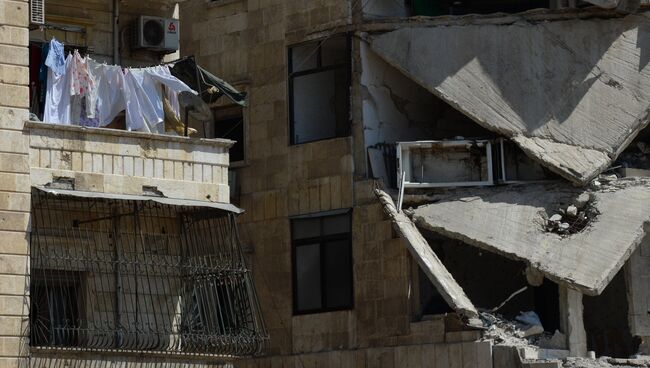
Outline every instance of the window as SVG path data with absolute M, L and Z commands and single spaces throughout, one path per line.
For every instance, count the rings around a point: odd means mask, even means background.
M 230 163 L 241 162 L 245 162 L 245 128 L 243 110 L 241 106 L 234 106 L 230 107 L 222 107 L 213 109 L 214 121 L 214 138 L 223 138 L 236 141 L 236 143 L 231 147 L 229 152 L 230 156 Z
M 80 290 L 82 282 L 80 273 L 40 269 L 32 271 L 30 318 L 32 325 L 30 331 L 30 341 L 33 346 L 56 346 L 60 347 L 75 346 L 78 342 L 81 315 Z
M 324 40 L 296 46 L 289 49 L 290 126 L 291 145 L 350 135 L 350 124 L 349 104 L 350 95 L 350 40 L 347 34 L 328 38 Z
M 226 105 L 219 105 L 212 108 L 214 119 L 212 123 L 208 122 L 201 123 L 195 121 L 191 121 L 190 126 L 198 131 L 196 137 L 229 139 L 236 142 L 229 150 L 230 163 L 240 163 L 245 161 L 245 154 L 246 138 L 244 110 L 241 106 L 232 104 Z
M 292 219 L 291 225 L 293 249 L 293 290 L 294 314 L 302 314 L 347 309 L 351 308 L 353 303 L 351 233 L 351 217 L 349 213 L 303 218 Z
M 109 349 L 168 352 L 176 354 L 207 354 L 247 356 L 263 353 L 268 339 L 252 280 L 241 251 L 234 214 L 217 210 L 165 205 L 151 201 L 78 198 L 70 193 L 54 195 L 35 189 L 32 196 L 32 229 L 30 241 L 30 287 L 31 297 L 30 320 L 30 346 L 38 348 L 73 348 L 91 351 Z

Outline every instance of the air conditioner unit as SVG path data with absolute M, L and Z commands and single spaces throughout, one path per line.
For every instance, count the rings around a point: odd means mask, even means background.
M 45 21 L 44 10 L 44 0 L 30 0 L 29 7 L 30 5 L 30 24 L 38 24 L 42 25 Z
M 179 21 L 176 19 L 172 19 L 150 16 L 140 16 L 137 21 L 136 27 L 134 27 L 135 33 L 133 40 L 134 42 L 133 47 L 137 49 L 147 49 L 155 51 L 168 52 L 173 52 L 178 50 L 179 46 Z

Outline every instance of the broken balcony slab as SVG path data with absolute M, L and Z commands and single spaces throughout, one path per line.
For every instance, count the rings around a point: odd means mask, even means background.
M 501 25 L 460 25 L 404 28 L 370 37 L 371 48 L 384 60 L 482 126 L 514 140 L 525 152 L 548 168 L 576 184 L 584 185 L 608 166 L 648 122 L 650 98 L 646 91 L 650 88 L 650 32 L 649 11 L 619 18 L 583 20 L 579 19 L 530 23 L 524 21 Z
M 376 189 L 375 194 L 383 206 L 386 213 L 391 219 L 394 225 L 396 230 L 406 242 L 409 251 L 423 271 L 450 307 L 454 309 L 459 315 L 464 317 L 464 321 L 468 326 L 477 327 L 483 327 L 483 324 L 479 318 L 478 312 L 463 290 L 433 251 L 427 242 L 410 219 L 402 211 L 398 212 L 392 199 L 386 192 Z
M 550 231 L 548 227 L 548 219 L 561 208 L 566 208 L 577 200 L 585 191 L 562 182 L 451 190 L 436 197 L 436 202 L 420 206 L 413 211 L 412 219 L 418 227 L 497 253 L 512 259 L 524 261 L 553 281 L 573 287 L 588 295 L 599 295 L 641 242 L 645 234 L 644 223 L 650 221 L 650 180 L 637 178 L 617 180 L 588 191 L 591 207 L 598 214 L 576 232 L 560 234 Z

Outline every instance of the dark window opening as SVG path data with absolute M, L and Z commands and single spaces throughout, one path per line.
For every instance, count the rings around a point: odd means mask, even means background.
M 294 314 L 312 313 L 347 309 L 352 308 L 353 302 L 352 260 L 351 237 L 351 213 L 297 219 L 291 220 L 293 251 L 293 294 Z
M 524 263 L 507 259 L 503 257 L 451 239 L 428 232 L 426 232 L 426 237 L 437 255 L 477 308 L 490 310 L 498 306 L 514 292 L 526 286 L 526 290 L 518 294 L 501 307 L 496 313 L 509 320 L 514 320 L 521 312 L 534 311 L 539 317 L 545 331 L 552 334 L 559 328 L 559 293 L 557 284 L 547 280 L 537 287 L 529 285 L 526 279 Z M 434 289 L 433 285 L 425 277 L 425 287 Z M 438 304 L 442 303 L 442 297 L 438 297 Z M 437 291 L 431 294 L 436 295 Z
M 457 0 L 408 0 L 404 3 L 410 8 L 412 16 L 464 15 L 467 14 L 485 14 L 501 12 L 506 13 L 516 13 L 538 8 L 549 8 L 549 0 Z
M 202 122 L 190 121 L 190 126 L 197 130 L 196 136 L 206 138 L 220 138 L 233 140 L 236 143 L 229 149 L 230 163 L 245 161 L 246 140 L 245 142 L 246 127 L 243 110 L 242 106 L 230 105 L 214 107 L 212 110 L 214 119 L 213 122 Z
M 289 64 L 290 144 L 297 144 L 338 137 L 350 135 L 350 83 L 351 75 L 350 50 L 351 46 L 349 35 L 339 35 L 320 41 L 307 43 L 289 48 Z
M 213 110 L 214 118 L 214 138 L 222 138 L 237 141 L 229 150 L 230 162 L 240 162 L 245 160 L 245 126 L 242 107 L 237 106 L 235 107 L 217 108 Z
M 435 315 L 453 312 L 453 309 L 450 307 L 419 266 L 415 265 L 418 267 L 419 295 L 419 310 L 416 314 L 415 319 L 418 320 L 423 316 L 428 315 Z
M 76 346 L 78 342 L 81 316 L 80 296 L 81 280 L 81 274 L 77 272 L 69 272 L 53 270 L 39 270 L 32 270 L 32 281 L 30 291 L 30 319 L 31 323 L 30 334 L 30 341 L 32 345 L 65 347 Z

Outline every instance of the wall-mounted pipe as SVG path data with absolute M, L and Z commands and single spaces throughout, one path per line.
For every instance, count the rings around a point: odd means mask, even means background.
M 113 60 L 113 64 L 117 65 L 121 65 L 120 58 L 120 43 L 119 20 L 119 0 L 113 0 Z

